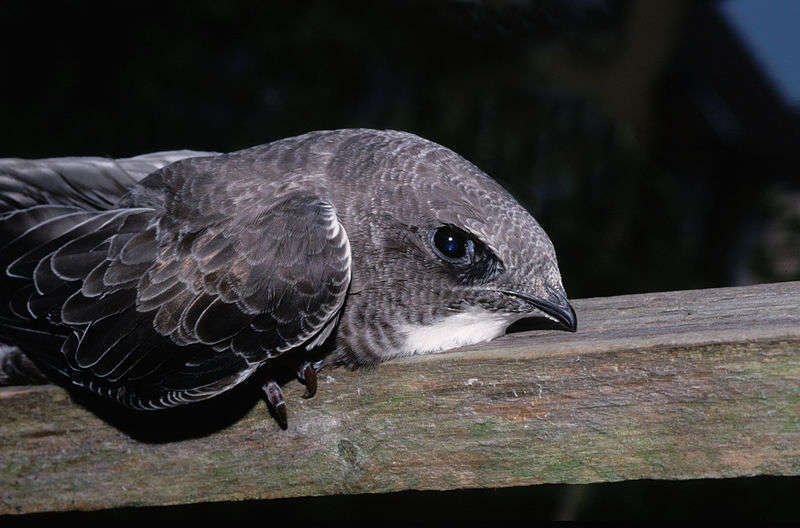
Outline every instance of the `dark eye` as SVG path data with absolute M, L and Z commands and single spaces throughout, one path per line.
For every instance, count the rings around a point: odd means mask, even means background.
M 432 237 L 433 247 L 445 258 L 451 260 L 461 260 L 471 252 L 472 246 L 472 242 L 465 234 L 447 226 L 437 228 Z
M 431 231 L 429 242 L 435 254 L 446 263 L 449 271 L 460 284 L 484 284 L 505 271 L 503 264 L 482 242 L 465 231 L 453 226 L 443 225 Z

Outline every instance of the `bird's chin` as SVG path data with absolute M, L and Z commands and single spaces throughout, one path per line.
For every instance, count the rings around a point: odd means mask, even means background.
M 485 342 L 505 334 L 507 328 L 519 319 L 526 317 L 527 314 L 495 312 L 475 308 L 460 313 L 447 316 L 427 325 L 408 325 L 401 329 L 401 333 L 405 336 L 404 346 L 394 357 L 399 357 L 440 352 L 464 346 Z

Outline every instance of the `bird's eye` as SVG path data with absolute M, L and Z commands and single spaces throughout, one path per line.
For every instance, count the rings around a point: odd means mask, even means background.
M 435 230 L 432 238 L 433 246 L 442 257 L 449 260 L 461 260 L 471 252 L 472 242 L 465 234 L 447 226 L 443 226 Z
M 484 284 L 505 271 L 503 264 L 479 239 L 475 238 L 465 231 L 453 226 L 444 225 L 430 231 L 429 242 L 435 254 L 447 264 L 447 268 L 459 284 Z

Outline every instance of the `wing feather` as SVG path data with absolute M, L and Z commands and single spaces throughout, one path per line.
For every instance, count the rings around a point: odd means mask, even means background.
M 135 192 L 124 208 L 84 211 L 70 205 L 36 206 L 0 216 L 0 229 L 8 241 L 0 263 L 8 274 L 25 282 L 10 299 L 10 315 L 66 332 L 60 353 L 65 360 L 52 368 L 69 374 L 73 382 L 137 408 L 160 408 L 209 397 L 238 383 L 264 361 L 305 343 L 308 348 L 321 344 L 330 334 L 344 301 L 350 278 L 350 246 L 332 203 L 295 187 L 283 190 L 204 176 L 189 163 L 186 171 L 167 168 L 142 182 L 147 203 L 136 203 Z

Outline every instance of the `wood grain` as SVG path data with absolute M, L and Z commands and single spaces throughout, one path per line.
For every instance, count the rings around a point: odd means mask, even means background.
M 583 483 L 645 478 L 664 479 L 800 474 L 800 282 L 745 287 L 635 295 L 575 301 L 580 327 L 575 335 L 551 330 L 516 333 L 485 344 L 447 353 L 399 360 L 368 371 L 333 370 L 321 373 L 319 394 L 311 400 L 301 399 L 302 389 L 295 381 L 285 386 L 291 425 L 284 433 L 266 415 L 264 405 L 243 392 L 173 413 L 127 413 L 89 401 L 77 405 L 65 390 L 53 386 L 0 388 L 0 514 L 331 494 L 525 485 L 549 482 Z

